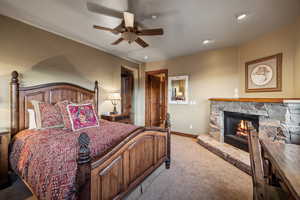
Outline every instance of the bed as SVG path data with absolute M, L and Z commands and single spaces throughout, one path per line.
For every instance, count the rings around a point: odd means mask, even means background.
M 94 90 L 90 90 L 70 83 L 52 83 L 29 87 L 19 87 L 18 73 L 14 70 L 11 81 L 11 134 L 13 138 L 10 149 L 10 163 L 13 170 L 31 190 L 38 199 L 75 199 L 98 200 L 121 199 L 137 186 L 158 167 L 164 163 L 169 170 L 170 166 L 170 125 L 169 114 L 164 128 L 147 128 L 100 120 L 100 128 L 83 129 L 75 133 L 57 128 L 38 131 L 28 129 L 29 119 L 27 110 L 31 107 L 30 100 L 37 100 L 53 104 L 59 101 L 66 100 L 74 102 L 80 102 L 93 98 L 97 109 L 99 93 L 98 83 L 96 80 Z

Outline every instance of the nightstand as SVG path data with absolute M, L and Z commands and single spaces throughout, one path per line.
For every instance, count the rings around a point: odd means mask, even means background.
M 129 114 L 111 114 L 109 115 L 101 115 L 101 119 L 103 119 L 114 122 L 124 123 L 128 124 L 132 124 L 132 122 L 130 118 Z
M 0 131 L 0 189 L 2 189 L 10 185 L 10 183 L 8 173 L 8 168 L 9 164 L 8 157 L 8 151 L 10 140 L 10 133 L 7 131 Z

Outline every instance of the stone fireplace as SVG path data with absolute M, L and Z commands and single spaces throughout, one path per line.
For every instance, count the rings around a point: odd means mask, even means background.
M 246 121 L 247 122 L 251 122 L 254 127 L 258 132 L 259 128 L 259 117 L 256 115 L 252 115 L 234 112 L 230 112 L 226 111 L 224 113 L 224 142 L 243 150 L 244 150 L 248 152 L 248 135 L 247 133 L 248 129 Z
M 239 127 L 238 123 L 242 123 L 241 120 L 246 120 L 251 121 L 259 133 L 260 137 L 267 137 L 281 142 L 294 143 L 300 143 L 300 100 L 294 99 L 239 99 L 211 99 L 210 126 L 209 135 L 219 142 L 225 142 L 237 147 L 239 144 L 233 145 L 232 138 L 239 140 L 235 135 Z M 241 137 L 240 143 L 246 139 Z M 234 124 L 230 127 L 230 123 Z M 240 148 L 245 150 L 245 148 Z

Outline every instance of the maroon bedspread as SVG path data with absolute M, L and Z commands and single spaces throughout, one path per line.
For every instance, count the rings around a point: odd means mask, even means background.
M 45 199 L 49 200 L 60 199 L 76 199 L 75 190 L 75 176 L 77 168 L 76 159 L 79 146 L 78 145 L 78 138 L 81 132 L 85 132 L 88 134 L 91 140 L 90 144 L 91 154 L 92 157 L 101 156 L 105 151 L 121 142 L 125 138 L 130 135 L 130 133 L 138 128 L 138 126 L 110 122 L 101 120 L 99 128 L 90 128 L 78 131 L 77 132 L 67 131 L 61 128 L 48 129 L 44 130 L 25 130 L 19 133 L 15 136 L 11 154 L 10 155 L 10 162 L 14 171 L 25 180 L 39 199 Z

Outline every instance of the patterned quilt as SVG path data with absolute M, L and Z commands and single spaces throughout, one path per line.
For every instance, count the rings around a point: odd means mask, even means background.
M 91 156 L 94 157 L 103 155 L 106 151 L 115 146 L 137 129 L 137 126 L 111 122 L 100 120 L 100 127 L 94 128 L 89 128 L 75 132 L 74 132 L 60 128 L 56 128 L 41 130 L 25 130 L 19 133 L 15 136 L 10 157 L 10 162 L 13 169 L 17 174 L 25 180 L 39 199 L 42 200 L 76 199 L 75 190 L 75 176 L 77 168 L 77 163 L 76 163 L 78 148 L 79 150 L 78 139 L 80 133 L 84 132 L 88 134 L 91 140 L 90 141 Z

